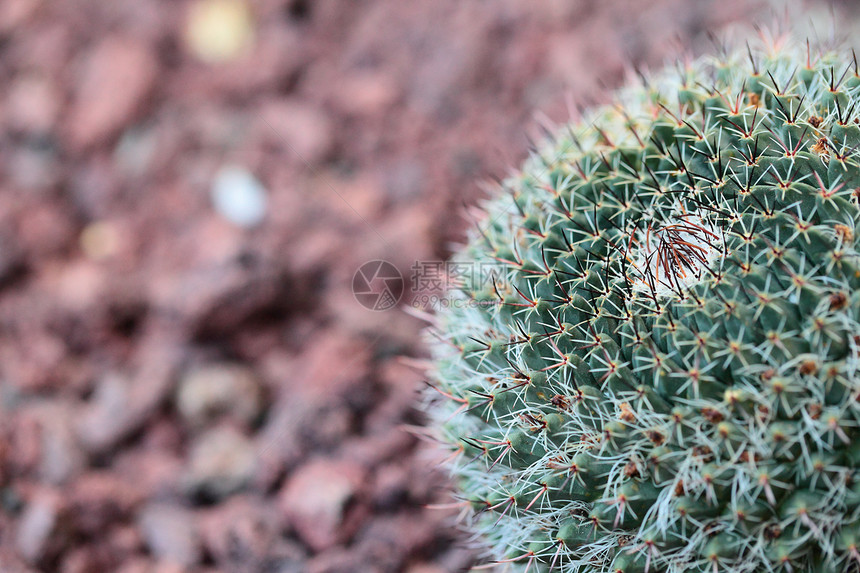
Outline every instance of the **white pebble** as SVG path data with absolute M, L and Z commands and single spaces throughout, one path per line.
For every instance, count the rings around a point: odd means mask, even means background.
M 262 221 L 266 214 L 268 201 L 266 190 L 262 185 L 253 175 L 243 168 L 234 166 L 225 166 L 217 173 L 213 182 L 211 193 L 214 208 L 221 216 L 237 226 L 248 228 L 256 226 Z

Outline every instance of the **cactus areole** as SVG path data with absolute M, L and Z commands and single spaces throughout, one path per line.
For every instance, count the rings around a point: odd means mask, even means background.
M 586 120 L 559 130 L 487 204 L 484 220 L 454 261 L 496 269 L 491 279 L 477 272 L 451 294 L 453 302 L 435 316 L 430 414 L 442 440 L 452 448 L 451 467 L 474 531 L 487 551 L 488 562 L 507 563 L 514 570 L 596 573 L 860 572 L 860 232 L 860 75 L 853 51 L 818 49 L 806 42 L 775 40 L 674 68 L 619 93 L 616 104 L 595 110 Z

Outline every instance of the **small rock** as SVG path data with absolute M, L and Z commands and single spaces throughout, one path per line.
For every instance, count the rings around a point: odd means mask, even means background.
M 305 421 L 298 428 L 297 437 L 303 445 L 306 451 L 326 452 L 334 450 L 348 438 L 356 426 L 354 413 L 344 404 L 332 401 L 334 403 L 307 410 L 303 417 Z
M 178 452 L 183 451 L 185 438 L 183 430 L 172 415 L 161 413 L 149 421 L 146 432 L 142 437 L 140 444 L 143 448 L 156 452 Z
M 105 377 L 98 385 L 93 396 L 81 414 L 77 429 L 79 438 L 86 449 L 94 453 L 100 453 L 110 449 L 147 422 L 173 390 L 174 371 L 182 346 L 171 340 L 172 336 L 166 330 L 154 328 L 139 345 L 136 360 L 140 367 L 131 378 L 115 374 Z
M 416 438 L 401 428 L 390 428 L 387 430 L 381 429 L 370 435 L 351 436 L 344 440 L 342 448 L 345 457 L 360 464 L 370 467 L 404 456 L 414 444 Z
M 84 314 L 91 312 L 104 302 L 106 290 L 109 282 L 112 278 L 104 268 L 89 260 L 81 258 L 76 258 L 59 264 L 46 266 L 39 279 L 58 307 L 68 311 L 73 314 Z
M 69 203 L 75 206 L 79 218 L 75 223 L 75 230 L 79 232 L 81 222 L 111 218 L 120 214 L 119 210 L 115 207 L 122 191 L 122 183 L 118 173 L 113 167 L 107 155 L 97 155 L 94 159 L 85 162 L 76 160 L 70 167 L 71 173 L 63 172 L 62 176 L 67 193 Z
M 437 565 L 430 563 L 420 563 L 413 565 L 406 569 L 406 573 L 446 573 L 446 570 Z
M 117 569 L 117 573 L 187 573 L 189 569 L 177 563 L 161 561 L 157 561 L 147 558 L 132 558 L 123 563 L 121 567 Z M 194 569 L 202 573 L 212 573 L 199 569 Z
M 6 551 L 4 552 L 0 552 L 0 571 L 6 572 L 23 573 L 39 573 L 37 570 L 27 566 L 20 556 L 16 555 L 14 551 Z
M 312 196 L 326 197 L 335 188 L 343 199 L 332 202 L 326 207 L 328 211 L 350 220 L 355 218 L 357 213 L 369 221 L 373 220 L 382 215 L 389 206 L 390 202 L 386 188 L 383 188 L 383 178 L 380 173 L 357 172 L 344 172 L 333 169 L 329 169 L 320 172 L 308 181 L 308 193 Z M 296 239 L 301 241 L 297 246 L 297 251 L 304 251 L 309 237 L 313 235 L 310 229 Z M 342 238 L 336 245 L 342 248 Z M 319 254 L 313 253 L 304 257 L 311 257 Z
M 275 543 L 268 554 L 262 562 L 262 570 L 280 573 L 306 573 L 307 570 L 304 552 L 298 544 L 285 539 L 279 539 Z
M 290 242 L 296 246 L 288 262 L 291 273 L 295 276 L 310 277 L 330 273 L 329 262 L 342 256 L 344 247 L 343 239 L 321 228 L 303 230 L 301 235 Z M 366 213 L 369 211 L 359 211 L 359 213 Z
M 418 392 L 421 386 L 421 373 L 394 360 L 389 360 L 381 365 L 378 378 L 386 390 L 381 393 L 383 397 L 366 421 L 366 433 L 371 434 L 378 431 L 388 432 L 391 427 L 403 423 L 410 415 L 417 402 Z
M 22 271 L 24 267 L 24 258 L 21 248 L 10 229 L 0 229 L 0 287 L 5 286 L 6 283 L 12 279 Z
M 39 400 L 20 408 L 15 425 L 18 440 L 14 442 L 16 456 L 12 458 L 19 461 L 21 468 L 30 465 L 23 459 L 30 456 L 30 453 L 20 455 L 34 446 L 32 453 L 37 456 L 30 463 L 38 462 L 37 470 L 39 479 L 44 483 L 58 485 L 68 480 L 81 472 L 85 465 L 84 455 L 74 435 L 74 412 L 65 404 L 50 400 Z M 27 439 L 38 438 L 38 444 L 34 443 L 30 446 Z
M 61 176 L 61 167 L 55 147 L 36 142 L 19 145 L 8 151 L 6 165 L 8 180 L 11 184 L 27 190 L 38 191 L 45 191 L 49 189 L 59 181 Z M 51 231 L 56 234 L 65 230 L 62 227 Z M 37 232 L 34 230 L 29 232 L 36 236 Z
M 385 171 L 385 194 L 397 203 L 406 204 L 417 201 L 422 197 L 427 178 L 424 168 L 420 162 L 413 160 L 407 160 L 395 163 Z
M 74 101 L 68 116 L 69 141 L 77 148 L 86 148 L 114 135 L 134 118 L 153 89 L 158 73 L 158 64 L 154 51 L 147 46 L 132 40 L 128 36 L 104 38 L 83 60 L 84 65 L 76 91 Z
M 117 226 L 109 221 L 96 221 L 86 226 L 81 233 L 79 241 L 82 252 L 92 261 L 103 261 L 110 258 L 116 254 L 119 249 L 121 240 L 121 234 Z
M 262 405 L 262 395 L 260 382 L 252 370 L 242 365 L 223 363 L 204 366 L 187 372 L 180 382 L 177 399 L 178 409 L 187 422 L 193 426 L 202 426 L 224 412 L 236 421 L 248 426 L 254 423 L 260 414 Z
M 379 468 L 375 474 L 372 486 L 372 503 L 377 510 L 386 511 L 396 510 L 408 497 L 408 469 L 402 465 L 394 463 Z
M 38 201 L 19 213 L 14 227 L 13 234 L 18 244 L 30 259 L 55 257 L 67 251 L 69 246 L 75 239 L 76 226 L 73 222 L 68 209 L 61 206 L 57 201 Z M 43 170 L 46 166 L 36 166 Z
M 22 516 L 19 521 L 16 537 L 16 545 L 21 556 L 31 563 L 35 563 L 41 560 L 45 556 L 52 537 L 58 526 L 60 507 L 60 501 L 57 495 L 50 492 L 38 492 L 27 505 Z
M 258 317 L 276 315 L 313 304 L 315 293 L 310 290 L 310 281 L 298 282 L 277 264 L 270 261 L 248 261 L 236 257 L 226 264 L 199 264 L 175 273 L 165 273 L 153 278 L 146 286 L 152 306 L 165 314 L 181 316 L 184 328 L 194 339 L 225 340 L 235 337 L 237 332 L 244 328 L 257 326 L 248 324 Z
M 119 440 L 125 423 L 125 413 L 128 409 L 130 382 L 116 375 L 111 375 L 99 382 L 90 403 L 81 416 L 78 429 L 82 442 L 87 445 L 90 450 L 100 450 Z
M 409 555 L 431 545 L 434 539 L 436 523 L 414 510 L 393 515 L 377 515 L 363 527 L 354 542 L 355 552 L 363 556 L 363 561 L 376 564 L 386 571 L 399 569 Z
M 134 481 L 141 490 L 148 492 L 150 496 L 169 497 L 178 494 L 183 470 L 183 460 L 161 449 L 139 449 L 135 448 L 121 453 L 116 457 L 113 465 L 118 473 L 126 480 Z
M 253 476 L 256 468 L 257 458 L 253 443 L 235 429 L 224 426 L 209 431 L 198 438 L 191 446 L 190 462 L 186 480 L 188 490 L 193 495 L 219 499 L 244 487 Z
M 144 498 L 144 492 L 140 487 L 138 482 L 124 479 L 121 475 L 105 471 L 92 471 L 83 475 L 74 482 L 68 491 L 69 519 L 77 533 L 93 536 L 101 536 L 111 525 L 128 519 Z
M 266 215 L 268 200 L 265 188 L 253 175 L 242 167 L 234 166 L 225 166 L 217 173 L 212 184 L 211 194 L 213 205 L 218 214 L 237 226 L 245 228 L 250 228 L 260 224 Z
M 4 436 L 3 452 L 4 456 L 4 484 L 8 478 L 9 474 L 19 473 L 30 473 L 36 471 L 42 458 L 42 430 L 38 419 L 32 413 L 18 407 L 16 398 L 4 401 L 3 407 L 18 409 L 10 415 L 11 422 L 8 427 L 8 436 Z
M 397 568 L 391 569 L 379 564 L 367 560 L 352 548 L 334 547 L 317 555 L 312 559 L 308 561 L 304 573 L 353 573 L 358 570 L 364 573 L 386 573 L 399 570 Z
M 283 572 L 290 571 L 303 571 L 304 553 L 298 545 L 282 538 L 276 507 L 257 498 L 244 496 L 232 498 L 203 515 L 200 521 L 201 534 L 206 551 L 214 558 L 216 565 L 225 571 L 253 571 L 258 570 Z
M 75 547 L 62 556 L 62 563 L 59 569 L 60 573 L 87 573 L 106 569 L 103 554 L 89 546 Z
M 40 473 L 45 482 L 53 484 L 60 484 L 81 471 L 85 463 L 83 453 L 74 435 L 73 426 L 68 410 L 64 409 L 61 415 L 51 420 L 44 420 L 42 439 L 42 462 L 40 468 Z
M 53 82 L 49 77 L 35 74 L 27 74 L 15 79 L 10 88 L 7 102 L 8 106 L 6 110 L 7 121 L 12 128 L 31 134 L 39 135 L 51 132 L 60 109 L 60 97 Z
M 186 567 L 190 567 L 198 563 L 201 557 L 201 552 L 193 518 L 189 511 L 178 506 L 159 503 L 154 503 L 144 508 L 141 512 L 138 521 L 144 540 L 151 553 L 159 559 Z
M 332 93 L 335 105 L 341 110 L 349 114 L 369 117 L 374 114 L 383 113 L 395 104 L 400 95 L 400 86 L 395 78 L 384 72 L 371 72 L 363 71 L 352 72 L 339 79 L 339 85 Z
M 160 153 L 164 153 L 163 141 L 159 141 L 159 133 L 156 129 L 149 127 L 134 127 L 123 132 L 115 148 L 113 158 L 118 171 L 129 177 L 142 177 L 148 174 L 153 165 L 153 161 Z
M 286 383 L 287 392 L 305 398 L 309 402 L 319 406 L 330 404 L 334 396 L 340 398 L 353 394 L 355 388 L 361 386 L 363 380 L 368 377 L 371 349 L 366 341 L 356 336 L 347 333 L 342 329 L 321 329 L 311 338 L 306 341 L 301 351 L 302 359 L 293 371 Z M 353 305 L 358 306 L 351 294 Z M 311 379 L 314 384 L 308 384 Z
M 352 532 L 344 530 L 344 511 L 348 502 L 358 495 L 361 486 L 365 478 L 365 472 L 361 466 L 347 461 L 328 459 L 316 459 L 300 467 L 290 478 L 280 495 L 279 503 L 288 523 L 313 550 L 321 551 L 347 539 Z
M 11 33 L 21 28 L 34 14 L 38 12 L 42 4 L 41 0 L 6 0 L 0 6 L 0 32 L 5 33 Z
M 190 51 L 201 60 L 212 63 L 222 62 L 234 59 L 246 52 L 253 42 L 254 32 L 252 14 L 246 2 L 242 0 L 196 0 L 189 9 L 185 38 Z
M 5 389 L 14 392 L 32 393 L 56 388 L 67 381 L 66 377 L 59 379 L 59 373 L 67 374 L 64 368 L 68 363 L 68 358 L 66 342 L 61 336 L 42 328 L 22 328 L 17 336 L 7 336 L 0 348 L 0 361 L 3 365 Z M 9 300 L 19 304 L 46 299 L 38 297 L 42 292 L 31 288 L 29 293 L 20 293 L 24 295 L 16 300 L 10 296 Z M 26 453 L 33 453 L 29 448 Z
M 266 103 L 260 112 L 260 123 L 258 127 L 264 140 L 274 146 L 282 148 L 291 160 L 302 167 L 320 164 L 330 153 L 334 143 L 334 128 L 331 120 L 326 114 L 315 106 L 299 100 L 291 99 Z
M 109 544 L 114 554 L 120 556 L 124 559 L 128 559 L 132 555 L 139 553 L 143 546 L 143 541 L 140 530 L 133 524 L 121 524 L 113 527 L 107 535 Z

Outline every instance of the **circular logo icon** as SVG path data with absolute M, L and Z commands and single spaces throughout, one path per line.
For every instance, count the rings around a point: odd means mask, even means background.
M 377 311 L 387 310 L 395 306 L 402 296 L 404 289 L 404 280 L 398 269 L 389 262 L 381 260 L 374 260 L 363 264 L 356 272 L 353 278 L 352 287 L 353 293 L 358 303 L 370 310 Z

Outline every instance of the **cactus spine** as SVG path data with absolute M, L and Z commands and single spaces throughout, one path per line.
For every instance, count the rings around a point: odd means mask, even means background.
M 646 573 L 842 572 L 860 570 L 860 265 L 857 252 L 860 185 L 860 74 L 854 54 L 778 39 L 679 67 L 619 93 L 617 105 L 597 109 L 587 121 L 558 132 L 486 206 L 486 219 L 454 260 L 467 265 L 495 265 L 491 280 L 477 274 L 451 295 L 454 303 L 436 316 L 431 414 L 444 441 L 456 452 L 451 467 L 491 558 L 535 571 Z

